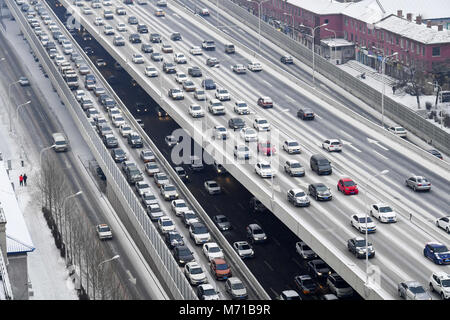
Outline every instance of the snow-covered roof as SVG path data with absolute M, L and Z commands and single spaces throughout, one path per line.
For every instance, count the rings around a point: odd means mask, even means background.
M 0 205 L 6 217 L 6 232 L 7 254 L 15 254 L 19 253 L 30 252 L 34 250 L 34 247 L 18 203 L 3 161 L 0 161 Z
M 386 17 L 393 13 L 395 13 L 398 11 L 392 12 L 388 11 L 383 5 L 385 12 L 376 0 L 364 0 L 359 2 L 354 2 L 348 3 L 346 7 L 342 10 L 342 14 L 349 17 L 368 23 L 372 24 L 379 21 L 385 17 Z M 380 0 L 381 4 L 382 0 Z
M 450 30 L 445 29 L 439 32 L 436 28 L 429 28 L 422 24 L 419 25 L 415 23 L 399 17 L 395 15 L 392 15 L 387 18 L 375 24 L 380 28 L 402 36 L 406 38 L 411 39 L 424 44 L 431 44 L 450 43 Z
M 341 3 L 336 1 L 328 0 L 288 0 L 287 2 L 311 12 L 318 14 L 340 14 L 343 9 L 349 4 L 347 3 Z
M 340 38 L 328 38 L 326 39 L 321 39 L 320 41 L 328 46 L 333 47 L 341 47 L 350 46 L 354 46 L 354 43 L 352 42 L 347 41 L 346 39 Z

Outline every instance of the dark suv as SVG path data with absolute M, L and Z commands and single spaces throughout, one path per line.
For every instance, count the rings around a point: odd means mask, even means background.
M 150 34 L 150 39 L 149 37 L 150 42 L 154 43 L 158 43 L 162 42 L 161 37 L 159 33 L 154 33 Z
M 140 43 L 142 42 L 139 34 L 131 34 L 129 37 L 129 41 L 132 43 Z
M 137 28 L 137 32 L 141 34 L 148 33 L 148 27 L 144 24 L 138 24 Z
M 297 111 L 297 117 L 301 118 L 303 120 L 313 120 L 315 116 L 313 110 L 309 108 L 302 108 Z
M 282 56 L 280 60 L 282 63 L 287 64 L 293 64 L 294 62 L 293 63 L 293 58 L 290 56 Z
M 188 74 L 193 77 L 200 77 L 202 76 L 202 72 L 200 68 L 196 66 L 192 66 L 194 67 L 189 67 L 188 70 Z
M 202 87 L 206 90 L 214 90 L 216 89 L 216 85 L 214 81 L 211 79 L 204 79 L 202 82 Z
M 171 39 L 171 40 L 175 41 L 179 41 L 182 40 L 181 34 L 179 32 L 176 32 L 172 33 L 170 37 Z
M 189 262 L 194 261 L 194 257 L 193 254 L 187 246 L 183 245 L 179 246 L 176 246 L 174 249 L 174 257 L 177 262 L 180 266 L 184 266 L 185 264 Z
M 308 186 L 308 194 L 312 197 L 314 197 L 317 201 L 320 200 L 332 200 L 332 195 L 329 188 L 324 184 L 322 183 L 313 183 Z
M 116 163 L 120 163 L 126 160 L 127 160 L 126 153 L 120 148 L 116 148 L 112 150 L 111 151 L 111 155 Z

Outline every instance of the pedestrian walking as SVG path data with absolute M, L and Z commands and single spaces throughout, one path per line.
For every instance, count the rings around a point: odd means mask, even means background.
M 394 86 L 392 87 L 393 95 L 395 95 L 395 93 L 396 87 Z
M 20 186 L 23 186 L 23 176 L 21 175 L 20 174 L 19 179 Z
M 23 178 L 24 186 L 27 186 L 27 175 L 25 174 L 24 173 Z

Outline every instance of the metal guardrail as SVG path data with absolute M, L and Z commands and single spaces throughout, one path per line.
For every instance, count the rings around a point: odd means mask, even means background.
M 384 99 L 384 109 L 385 115 L 391 118 L 411 132 L 446 153 L 450 153 L 450 134 L 428 121 L 405 106 L 385 96 Z M 315 70 L 327 78 L 331 81 L 363 101 L 376 110 L 381 112 L 381 104 L 382 94 L 365 83 L 359 80 L 342 70 L 319 55 L 315 55 Z M 264 21 L 261 21 L 261 36 L 266 38 L 283 49 L 306 65 L 312 67 L 312 51 L 283 33 L 278 31 Z M 229 0 L 222 0 L 219 7 L 258 33 L 258 18 L 243 8 Z M 216 0 L 201 0 L 209 2 L 213 5 L 216 5 Z
M 76 100 L 72 92 L 67 85 L 31 28 L 24 18 L 19 8 L 10 0 L 5 0 L 11 12 L 19 24 L 24 35 L 41 62 L 49 77 L 67 108 L 79 130 L 92 152 L 95 158 L 105 174 L 110 185 L 141 238 L 168 287 L 175 299 L 181 299 L 196 300 L 197 298 L 192 288 L 181 271 L 156 229 L 150 221 L 144 209 L 116 164 L 112 159 L 110 154 L 97 134 L 92 127 L 79 104 Z

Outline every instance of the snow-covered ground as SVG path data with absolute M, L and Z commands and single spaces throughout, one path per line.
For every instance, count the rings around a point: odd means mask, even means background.
M 16 186 L 17 199 L 36 250 L 28 254 L 28 271 L 30 286 L 30 299 L 43 300 L 74 300 L 78 299 L 72 280 L 68 275 L 64 261 L 56 247 L 51 233 L 40 209 L 40 193 L 37 186 L 39 171 L 38 165 L 39 155 L 21 133 L 24 133 L 23 124 L 14 119 L 15 123 L 13 134 L 9 132 L 9 121 L 6 106 L 8 106 L 7 96 L 8 84 L 3 81 L 0 85 L 0 105 L 4 106 L 0 111 L 0 151 L 3 155 L 4 160 L 12 160 L 12 168 L 10 176 Z M 6 36 L 15 49 L 15 54 L 19 53 L 27 69 L 32 84 L 39 87 L 44 94 L 51 108 L 61 107 L 60 99 L 53 91 L 49 80 L 45 78 L 30 53 L 28 45 L 19 34 L 18 26 L 15 22 L 6 20 L 7 29 Z M 28 175 L 27 187 L 20 187 L 18 181 L 19 175 L 24 173 Z M 24 167 L 19 163 L 24 159 Z
M 376 78 L 370 74 L 377 71 L 355 60 L 351 60 L 351 64 L 358 65 L 358 69 L 352 68 L 349 63 L 337 65 L 339 68 L 356 77 L 357 76 L 361 75 L 361 71 L 363 68 L 368 70 L 366 73 L 366 79 L 359 79 L 364 82 L 381 93 L 383 89 L 383 82 L 379 79 L 382 79 L 379 74 Z M 411 95 L 404 92 L 400 92 L 396 91 L 394 95 L 392 90 L 392 86 L 387 83 L 394 83 L 395 79 L 386 75 L 385 96 L 386 96 L 416 112 L 419 110 L 416 97 Z M 426 102 L 430 102 L 434 108 L 436 96 L 434 95 L 422 95 L 420 98 L 420 110 L 426 110 L 425 106 Z M 442 126 L 433 120 L 428 118 L 428 121 L 440 127 Z M 450 106 L 445 109 L 446 114 L 450 114 Z M 441 127 L 449 133 L 450 133 L 450 128 Z M 438 105 L 438 111 L 439 109 L 439 103 Z

